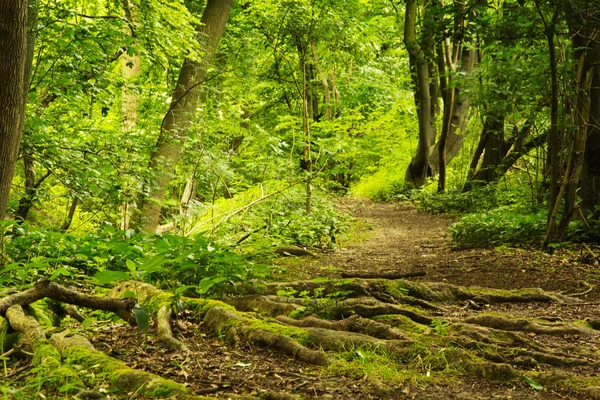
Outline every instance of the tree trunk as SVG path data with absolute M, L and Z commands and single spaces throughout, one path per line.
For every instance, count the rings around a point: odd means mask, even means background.
M 123 79 L 123 86 L 121 90 L 121 128 L 124 133 L 128 134 L 133 132 L 137 129 L 139 117 L 138 109 L 139 105 L 138 96 L 136 92 L 132 89 L 132 81 L 139 77 L 141 70 L 141 57 L 137 54 L 129 54 L 126 50 L 123 54 L 121 61 L 121 75 Z M 132 181 L 125 182 L 123 201 L 120 206 L 120 212 L 121 216 L 120 227 L 123 230 L 128 230 L 132 216 L 131 199 L 128 193 L 131 189 Z M 132 25 L 137 20 L 138 14 L 130 0 L 122 0 L 123 15 Z M 124 34 L 132 35 L 128 28 Z
M 455 86 L 454 91 L 454 100 L 452 103 L 451 122 L 446 139 L 446 165 L 459 153 L 462 146 L 462 141 L 467 128 L 469 117 L 469 96 L 462 91 L 459 86 Z M 464 46 L 461 52 L 461 59 L 457 69 L 460 73 L 468 75 L 472 73 L 477 61 L 477 53 L 476 49 L 470 49 Z M 434 146 L 429 161 L 432 176 L 436 176 L 439 172 L 440 167 L 439 160 L 439 143 Z
M 306 215 L 310 214 L 312 210 L 312 166 L 311 143 L 311 137 L 310 124 L 311 116 L 314 120 L 314 107 L 312 113 L 310 109 L 311 103 L 310 99 L 311 95 L 310 84 L 309 67 L 307 64 L 306 54 L 307 50 L 306 46 L 299 44 L 303 82 L 302 83 L 302 98 L 303 110 L 302 115 L 303 139 L 303 164 L 308 176 L 306 182 L 306 188 L 305 211 Z
M 77 208 L 79 201 L 79 199 L 76 195 L 71 202 L 68 211 L 66 218 L 60 228 L 63 232 L 67 231 L 71 225 Z
M 27 54 L 27 24 L 28 4 L 26 0 L 0 0 L 0 220 L 5 217 L 7 204 L 18 153 L 20 138 L 23 125 L 24 113 L 24 104 L 25 70 Z
M 596 219 L 600 218 L 600 114 L 600 45 L 597 41 L 593 43 L 588 51 L 589 62 L 594 65 L 590 94 L 589 121 L 582 174 L 580 195 L 582 199 L 582 206 L 587 213 L 592 214 L 592 217 Z
M 452 59 L 445 60 L 445 56 L 449 51 L 449 41 L 445 41 L 439 45 L 438 63 L 438 67 L 440 75 L 447 75 L 440 82 L 444 107 L 442 123 L 442 129 L 438 145 L 439 178 L 438 181 L 438 193 L 443 193 L 446 189 L 446 163 L 447 165 L 446 146 L 447 140 L 451 125 L 451 117 L 455 95 L 455 89 L 453 85 L 453 75 L 455 71 L 455 66 Z
M 498 168 L 507 152 L 509 147 L 504 140 L 504 117 L 495 115 L 487 115 L 485 120 L 477 150 L 472 161 L 468 179 L 463 188 L 463 192 L 468 191 L 479 184 L 486 185 L 497 180 L 501 176 Z M 481 161 L 481 165 L 477 168 L 479 161 Z M 480 160 L 482 152 L 484 157 Z
M 549 202 L 549 212 L 547 229 L 542 248 L 547 249 L 550 242 L 554 239 L 562 240 L 576 207 L 578 189 L 580 188 L 584 200 L 583 205 L 593 212 L 598 203 L 592 203 L 593 199 L 598 199 L 600 195 L 598 183 L 600 179 L 600 169 L 594 162 L 598 161 L 597 154 L 586 147 L 589 142 L 593 148 L 597 143 L 599 122 L 596 118 L 600 112 L 598 103 L 600 91 L 598 84 L 600 84 L 600 48 L 598 44 L 600 32 L 596 22 L 599 10 L 594 15 L 576 12 L 569 12 L 569 28 L 572 38 L 573 57 L 576 62 L 576 69 L 572 80 L 575 84 L 575 96 L 571 101 L 572 119 L 575 130 L 569 146 L 567 169 L 562 183 L 559 188 L 554 202 Z M 556 222 L 563 196 L 565 200 L 565 208 L 557 228 Z
M 431 103 L 429 73 L 429 64 L 425 57 L 425 53 L 421 50 L 421 46 L 417 43 L 416 32 L 417 4 L 417 0 L 407 0 L 406 5 L 404 35 L 404 42 L 409 54 L 409 59 L 412 79 L 415 89 L 415 103 L 417 108 L 419 124 L 419 140 L 416 154 L 411 161 L 407 169 L 405 176 L 405 182 L 408 187 L 421 188 L 426 182 L 428 167 L 428 161 L 430 153 L 431 135 Z
M 37 188 L 36 169 L 34 155 L 31 150 L 25 146 L 21 146 L 22 156 L 23 160 L 25 192 L 19 201 L 19 206 L 16 213 L 16 217 L 22 221 L 26 220 L 29 213 L 37 196 Z M 27 46 L 23 91 L 24 111 L 26 108 L 30 86 L 31 74 L 33 62 L 34 50 L 38 27 L 38 0 L 28 0 L 28 13 L 27 36 L 26 40 Z M 29 133 L 26 129 L 22 134 L 25 139 Z M 28 141 L 22 140 L 26 143 Z
M 207 67 L 211 62 L 219 42 L 224 32 L 234 1 L 230 0 L 208 0 L 198 31 L 198 40 L 202 41 L 205 52 L 200 61 L 185 60 L 181 69 L 178 81 L 172 97 L 170 108 L 163 121 L 156 147 L 151 157 L 150 166 L 153 176 L 149 184 L 149 196 L 141 201 L 139 224 L 140 229 L 150 232 L 154 232 L 159 222 L 162 203 L 180 157 L 181 149 L 187 137 L 189 128 L 194 121 L 194 117 L 198 104 L 201 86 L 206 77 Z

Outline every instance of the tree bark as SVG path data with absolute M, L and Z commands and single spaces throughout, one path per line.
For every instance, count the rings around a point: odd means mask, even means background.
M 417 42 L 416 31 L 417 5 L 417 0 L 407 0 L 405 14 L 404 42 L 409 54 L 409 59 L 412 79 L 415 89 L 415 103 L 417 108 L 419 124 L 419 140 L 416 154 L 411 161 L 407 169 L 405 176 L 405 182 L 408 187 L 421 188 L 426 182 L 431 141 L 431 101 L 429 75 L 429 64 L 425 57 L 425 53 Z
M 141 200 L 138 225 L 140 229 L 150 232 L 154 232 L 159 222 L 162 203 L 180 157 L 181 149 L 188 135 L 188 131 L 194 121 L 194 117 L 198 104 L 201 86 L 206 77 L 207 68 L 211 61 L 221 38 L 224 33 L 234 1 L 230 0 L 208 0 L 198 31 L 198 40 L 203 41 L 205 53 L 200 61 L 185 60 L 181 69 L 170 107 L 162 123 L 158 140 L 149 165 L 153 175 L 149 184 L 149 196 Z
M 471 164 L 468 178 L 463 188 L 463 192 L 468 191 L 479 184 L 486 185 L 497 180 L 501 174 L 498 168 L 507 152 L 509 147 L 504 140 L 504 117 L 490 114 L 486 116 L 479 143 Z M 481 166 L 477 167 L 481 160 Z M 480 159 L 483 152 L 482 160 Z
M 448 164 L 459 152 L 462 147 L 462 141 L 467 129 L 469 118 L 469 108 L 470 100 L 468 95 L 461 91 L 460 86 L 455 85 L 454 92 L 454 101 L 452 102 L 451 121 L 446 140 L 446 164 Z M 463 46 L 460 63 L 457 67 L 458 71 L 467 75 L 472 73 L 477 61 L 477 50 Z M 429 161 L 432 176 L 436 176 L 439 172 L 440 167 L 439 160 L 439 141 L 432 150 Z
M 582 200 L 582 206 L 585 211 L 590 214 L 596 219 L 600 218 L 600 114 L 600 45 L 597 41 L 593 43 L 588 51 L 589 62 L 594 64 L 592 82 L 590 92 L 589 121 L 581 181 L 581 189 L 580 193 Z
M 26 220 L 30 210 L 32 208 L 34 201 L 37 196 L 37 188 L 39 185 L 36 176 L 36 169 L 34 155 L 32 150 L 23 145 L 21 149 L 23 160 L 25 191 L 19 202 L 19 206 L 16 213 L 16 217 L 22 221 Z M 23 90 L 23 107 L 24 111 L 26 108 L 30 86 L 31 74 L 33 62 L 34 50 L 38 27 L 38 0 L 28 0 L 28 19 L 26 39 L 27 45 Z M 22 136 L 27 137 L 29 131 L 25 130 Z
M 28 4 L 26 0 L 0 0 L 0 220 L 5 217 L 9 194 L 17 158 L 24 116 L 24 104 L 25 70 L 27 54 L 27 24 Z

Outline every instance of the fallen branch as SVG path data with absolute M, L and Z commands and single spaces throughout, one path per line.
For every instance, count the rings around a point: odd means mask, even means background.
M 413 277 L 425 276 L 427 272 L 423 271 L 413 271 L 415 272 L 401 273 L 383 273 L 379 274 L 375 273 L 370 274 L 366 273 L 365 274 L 344 272 L 341 274 L 342 278 L 348 278 L 371 279 L 387 279 L 392 280 Z

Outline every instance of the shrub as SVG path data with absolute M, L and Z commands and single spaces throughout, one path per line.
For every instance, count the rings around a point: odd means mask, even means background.
M 5 226 L 3 233 L 5 265 L 0 265 L 0 285 L 26 285 L 43 277 L 58 281 L 82 278 L 107 283 L 122 279 L 141 279 L 166 288 L 185 285 L 197 288 L 200 293 L 217 290 L 225 285 L 263 275 L 267 272 L 267 267 L 250 263 L 238 254 L 214 243 L 201 234 L 191 238 L 169 234 L 159 235 L 137 234 L 131 230 L 121 232 L 107 225 L 96 232 L 79 235 L 67 234 L 24 224 L 20 226 L 13 223 Z
M 487 247 L 504 244 L 509 245 L 531 245 L 538 244 L 545 234 L 547 215 L 546 211 L 542 210 L 527 209 L 521 206 L 505 206 L 486 212 L 466 215 L 457 223 L 452 226 L 450 230 L 454 246 L 458 248 Z

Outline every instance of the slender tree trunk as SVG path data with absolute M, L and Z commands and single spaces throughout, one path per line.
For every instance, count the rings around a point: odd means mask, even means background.
M 180 215 L 185 216 L 187 212 L 190 202 L 194 199 L 198 184 L 197 181 L 195 171 L 187 180 L 180 202 Z
M 198 105 L 201 86 L 206 77 L 207 67 L 211 62 L 219 42 L 224 32 L 234 1 L 230 0 L 208 0 L 198 31 L 198 40 L 203 42 L 204 54 L 201 61 L 185 60 L 181 69 L 178 81 L 172 97 L 170 108 L 165 117 L 162 124 L 156 148 L 151 157 L 150 166 L 153 176 L 149 184 L 149 196 L 141 201 L 139 226 L 143 231 L 154 232 L 159 222 L 162 203 L 180 157 L 181 149 L 186 139 Z
M 464 93 L 459 86 L 455 84 L 454 91 L 454 101 L 452 102 L 450 124 L 446 140 L 446 164 L 448 164 L 459 152 L 462 147 L 462 141 L 467 129 L 469 118 L 469 108 L 470 100 L 468 94 Z M 457 67 L 457 71 L 463 74 L 468 75 L 472 73 L 477 61 L 477 50 L 463 46 L 461 53 L 461 59 Z M 433 149 L 429 159 L 432 176 L 438 175 L 440 169 L 439 158 L 439 141 Z
M 68 230 L 72 223 L 77 208 L 79 201 L 79 199 L 76 195 L 72 200 L 68 211 L 67 216 L 60 229 L 64 232 Z
M 447 140 L 452 124 L 452 116 L 455 99 L 454 74 L 456 70 L 456 61 L 460 46 L 459 44 L 453 46 L 455 54 L 450 55 L 450 45 L 449 40 L 445 40 L 438 48 L 438 67 L 440 75 L 445 77 L 440 82 L 444 107 L 442 123 L 442 130 L 438 144 L 438 159 L 439 167 L 438 194 L 446 191 L 446 146 Z
M 306 54 L 307 51 L 306 46 L 299 42 L 299 47 L 303 81 L 302 82 L 302 98 L 303 110 L 302 114 L 303 142 L 303 163 L 308 176 L 306 183 L 306 190 L 305 211 L 306 215 L 310 214 L 312 210 L 312 166 L 311 143 L 311 136 L 310 123 L 311 117 L 310 104 L 311 106 L 310 95 L 308 69 Z
M 405 175 L 405 182 L 408 187 L 421 188 L 426 182 L 431 140 L 431 98 L 430 93 L 429 70 L 428 62 L 425 57 L 425 53 L 417 42 L 416 31 L 417 5 L 417 0 L 407 0 L 405 13 L 404 42 L 409 54 L 409 59 L 411 70 L 411 74 L 415 90 L 415 101 L 418 113 L 419 127 L 419 140 L 416 154 L 411 161 Z
M 26 220 L 36 198 L 39 184 L 37 184 L 36 173 L 35 159 L 31 149 L 22 144 L 21 149 L 23 162 L 24 176 L 24 193 L 19 202 L 19 206 L 16 213 L 16 217 L 22 221 Z M 38 23 L 38 0 L 28 0 L 27 46 L 26 60 L 24 78 L 23 108 L 26 109 L 32 71 L 35 43 L 37 35 Z M 29 133 L 26 129 L 23 133 L 22 141 L 26 144 Z
M 121 92 L 121 117 L 122 115 L 121 128 L 125 134 L 131 134 L 137 129 L 139 117 L 138 109 L 139 105 L 138 96 L 135 90 L 132 90 L 133 82 L 139 77 L 141 70 L 141 57 L 137 54 L 130 54 L 126 52 L 122 55 L 121 62 L 121 73 L 124 83 Z M 130 222 L 132 217 L 131 199 L 129 193 L 132 190 L 131 185 L 134 183 L 130 181 L 124 183 L 124 199 L 120 205 L 121 217 L 120 227 L 123 231 L 129 229 Z M 134 7 L 130 0 L 122 0 L 123 15 L 132 25 L 137 19 L 138 12 Z M 129 28 L 124 34 L 131 34 Z
M 27 51 L 27 11 L 28 4 L 26 0 L 0 0 L 0 219 L 5 218 L 8 198 L 18 154 L 20 138 L 23 125 L 25 99 L 24 101 L 25 74 Z
M 313 58 L 314 64 L 322 84 L 324 91 L 324 96 L 325 116 L 327 120 L 332 120 L 331 103 L 331 98 L 329 84 L 327 77 L 323 72 L 319 64 L 319 60 L 317 52 L 316 44 L 311 40 L 311 47 Z
M 507 152 L 507 145 L 504 140 L 504 117 L 490 114 L 486 116 L 479 143 L 471 163 L 468 178 L 463 188 L 463 192 L 469 191 L 479 184 L 484 185 L 497 180 L 499 176 L 499 172 L 498 168 Z

